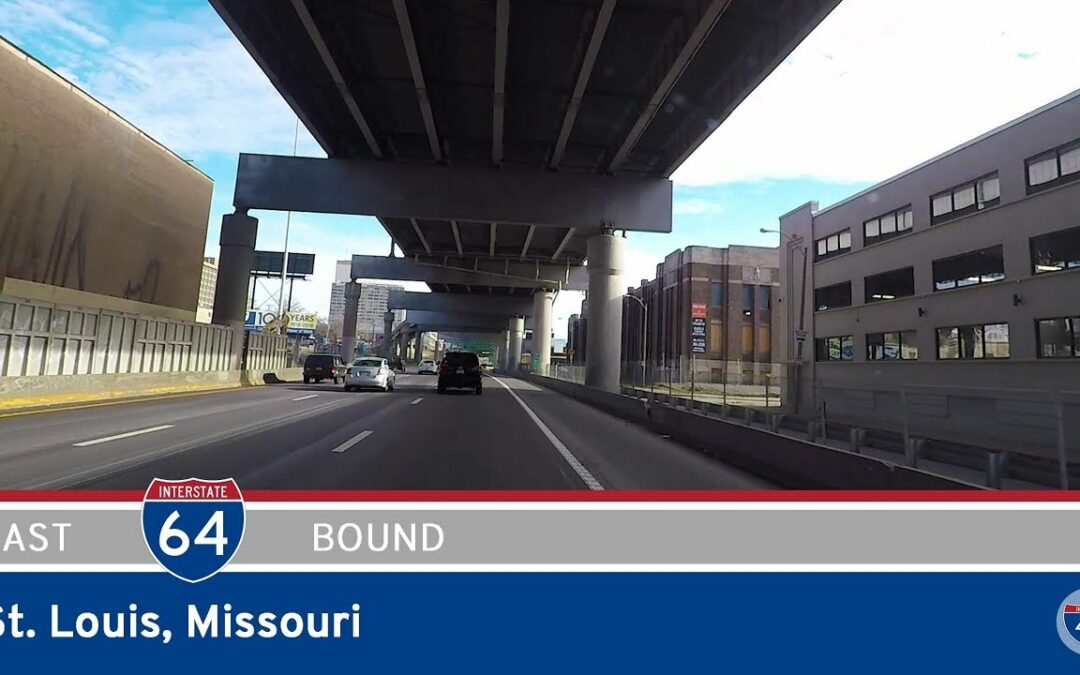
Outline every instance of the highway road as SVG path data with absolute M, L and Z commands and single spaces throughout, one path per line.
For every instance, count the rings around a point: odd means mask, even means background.
M 346 393 L 334 385 L 278 385 L 0 418 L 0 489 L 144 489 L 152 478 L 235 478 L 243 489 L 771 489 L 776 486 L 735 468 L 724 465 L 651 432 L 527 382 L 505 377 L 487 377 L 481 397 L 471 393 L 436 394 L 433 376 L 399 375 L 395 392 Z

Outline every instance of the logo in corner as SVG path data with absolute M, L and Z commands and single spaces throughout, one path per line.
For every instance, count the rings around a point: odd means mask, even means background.
M 165 570 L 180 579 L 193 583 L 204 581 L 220 571 L 232 560 L 242 541 L 246 519 L 243 497 L 234 479 L 206 480 L 194 478 L 176 481 L 154 478 L 144 496 L 141 518 L 144 538 L 152 555 Z
M 1080 654 L 1080 589 L 1068 595 L 1060 606 L 1057 618 L 1057 629 L 1060 638 L 1067 648 L 1076 653 Z

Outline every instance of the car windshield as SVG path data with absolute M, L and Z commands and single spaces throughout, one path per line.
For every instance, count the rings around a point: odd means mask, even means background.
M 352 365 L 362 367 L 373 367 L 377 368 L 381 366 L 382 362 L 380 359 L 357 359 Z

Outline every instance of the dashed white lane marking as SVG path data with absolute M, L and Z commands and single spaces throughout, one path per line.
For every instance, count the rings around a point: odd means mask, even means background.
M 334 453 L 343 453 L 372 434 L 373 430 L 365 430 L 347 441 L 336 447 L 331 451 Z
M 292 401 L 301 401 L 318 397 L 318 394 L 312 394 L 308 395 L 302 396 L 295 398 L 293 398 Z
M 498 377 L 492 377 L 495 381 L 508 391 L 552 444 L 564 459 L 591 490 L 604 490 L 603 486 L 558 438 L 550 429 L 512 389 Z
M 112 441 L 141 435 L 155 432 L 175 427 L 172 425 L 162 425 L 154 427 L 138 430 L 106 437 L 90 440 L 73 444 L 74 447 L 82 447 L 91 446 Z
M 415 405 L 419 403 L 423 400 L 423 397 L 419 397 L 410 402 L 410 405 Z

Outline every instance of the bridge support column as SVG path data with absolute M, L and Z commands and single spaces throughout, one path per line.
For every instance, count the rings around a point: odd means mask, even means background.
M 620 392 L 620 371 L 623 294 L 625 290 L 620 284 L 626 240 L 607 231 L 589 239 L 587 243 L 587 268 L 589 280 L 587 312 L 588 342 L 585 361 L 586 365 L 585 385 L 611 392 Z
M 408 352 L 409 332 L 403 329 L 399 335 L 399 344 L 398 348 L 399 352 L 399 356 L 403 363 L 408 357 Z
M 393 311 L 388 311 L 384 313 L 383 351 L 383 356 L 388 359 L 392 358 L 393 354 L 393 345 L 392 340 L 393 324 L 395 316 Z
M 415 335 L 414 352 L 413 358 L 418 362 L 423 359 L 423 337 L 424 333 L 422 331 L 418 331 Z
M 235 213 L 223 215 L 219 241 L 220 247 L 217 283 L 215 293 L 212 323 L 220 325 L 244 322 L 246 316 L 248 293 L 251 272 L 254 264 L 254 252 L 259 220 L 247 214 L 246 210 L 239 210 Z
M 507 372 L 509 369 L 510 335 L 510 330 L 503 330 L 500 334 L 500 341 L 498 347 L 498 359 L 497 364 L 499 369 L 503 372 Z
M 534 294 L 532 351 L 534 356 L 538 356 L 537 374 L 547 375 L 550 367 L 552 319 L 552 310 L 555 293 L 548 290 L 539 290 Z
M 524 335 L 524 317 L 512 317 L 509 321 L 509 345 L 507 357 L 507 363 L 506 372 L 513 372 L 518 369 L 521 360 Z
M 358 316 L 358 303 L 361 293 L 361 284 L 352 282 L 345 285 L 344 293 L 345 299 L 341 351 L 340 356 L 347 364 L 351 364 L 355 357 L 357 314 Z

